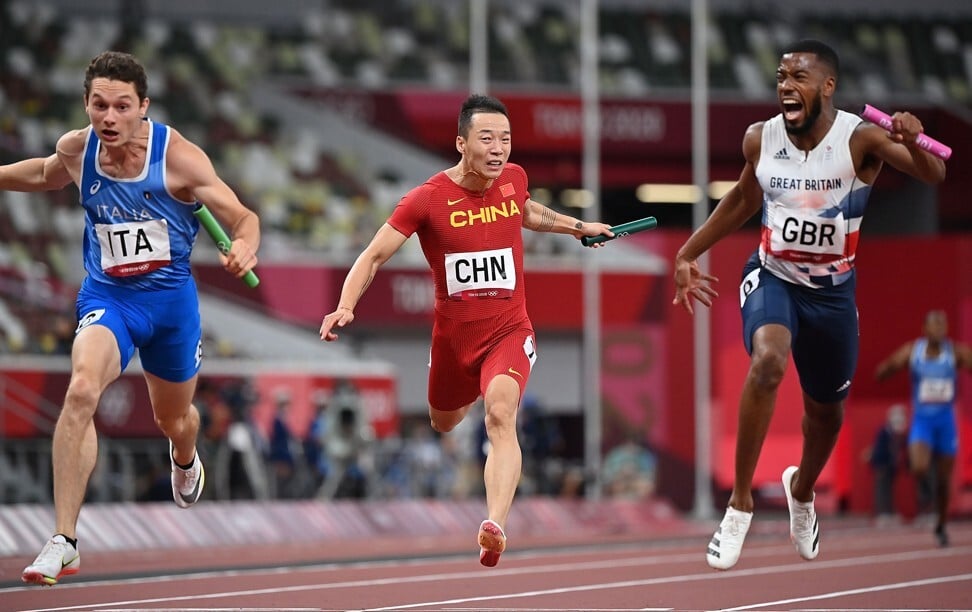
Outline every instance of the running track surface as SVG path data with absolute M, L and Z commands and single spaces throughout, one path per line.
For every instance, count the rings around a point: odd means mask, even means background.
M 644 540 L 622 536 L 586 541 L 568 538 L 543 542 L 510 538 L 508 551 L 495 569 L 479 566 L 477 546 L 445 540 L 438 544 L 421 543 L 419 557 L 406 558 L 402 541 L 377 541 L 355 559 L 328 559 L 324 551 L 257 549 L 212 552 L 208 557 L 183 553 L 173 556 L 104 554 L 83 558 L 82 573 L 66 578 L 54 587 L 21 586 L 14 582 L 27 559 L 0 559 L 0 610 L 383 610 L 521 611 L 574 610 L 609 611 L 646 610 L 908 610 L 972 610 L 972 522 L 960 522 L 950 525 L 951 546 L 939 549 L 927 528 L 905 525 L 879 528 L 872 526 L 821 522 L 821 554 L 812 562 L 801 560 L 788 540 L 786 520 L 781 518 L 750 534 L 740 562 L 730 571 L 714 571 L 705 564 L 703 550 L 715 523 L 693 524 L 684 533 Z

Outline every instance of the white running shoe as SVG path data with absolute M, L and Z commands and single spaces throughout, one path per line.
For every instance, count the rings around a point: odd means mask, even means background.
M 751 523 L 753 513 L 738 510 L 729 506 L 726 510 L 723 520 L 714 534 L 707 548 L 706 559 L 710 567 L 722 570 L 728 570 L 736 564 L 740 556 L 743 544 Z
M 790 466 L 782 473 L 782 481 L 788 506 L 790 521 L 790 538 L 801 557 L 807 560 L 815 559 L 819 552 L 819 527 L 813 500 L 809 502 L 801 502 L 794 500 L 791 491 L 792 480 L 799 466 Z
M 191 469 L 185 470 L 177 466 L 172 455 L 173 448 L 170 440 L 169 447 L 171 470 L 171 480 L 174 502 L 182 508 L 188 508 L 197 502 L 201 495 L 205 480 L 205 472 L 197 450 Z
M 22 582 L 50 586 L 55 585 L 62 576 L 76 574 L 80 568 L 80 556 L 78 550 L 66 540 L 63 535 L 59 534 L 52 537 L 44 546 L 32 564 L 23 569 Z

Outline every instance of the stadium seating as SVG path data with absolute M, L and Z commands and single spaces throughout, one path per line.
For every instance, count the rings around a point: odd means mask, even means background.
M 267 79 L 337 89 L 388 89 L 418 85 L 449 90 L 464 90 L 468 77 L 469 24 L 466 3 L 429 0 L 325 1 L 291 11 L 279 10 L 270 25 L 244 18 L 259 5 L 244 1 L 233 21 L 193 16 L 182 2 L 132 22 L 95 8 L 86 13 L 68 0 L 0 3 L 0 164 L 51 152 L 58 134 L 86 122 L 79 100 L 81 73 L 88 59 L 108 46 L 129 49 L 146 63 L 150 76 L 151 116 L 175 125 L 192 139 L 203 144 L 222 175 L 263 217 L 267 257 L 291 258 L 294 250 L 339 259 L 352 257 L 369 240 L 407 185 L 372 173 L 353 156 L 336 154 L 309 137 L 296 139 L 280 130 L 280 118 L 253 108 L 251 88 Z M 841 94 L 858 99 L 893 97 L 947 103 L 967 110 L 972 98 L 972 13 L 915 13 L 815 13 L 812 7 L 792 8 L 775 18 L 751 11 L 748 3 L 713 3 L 708 52 L 712 95 L 740 99 L 772 99 L 778 46 L 801 35 L 833 40 L 844 60 Z M 691 23 L 687 5 L 678 2 L 651 4 L 604 0 L 599 17 L 602 96 L 686 95 L 690 85 Z M 489 81 L 496 88 L 575 92 L 579 85 L 579 6 L 572 2 L 491 0 L 489 23 Z M 0 194 L 0 272 L 19 280 L 0 291 L 13 321 L 35 318 L 18 312 L 21 287 L 28 283 L 72 288 L 78 281 L 79 215 L 71 190 L 56 194 Z

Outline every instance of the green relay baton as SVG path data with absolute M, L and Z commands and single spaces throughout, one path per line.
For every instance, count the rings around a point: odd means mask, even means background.
M 225 255 L 230 250 L 232 242 L 225 231 L 206 206 L 202 204 L 198 204 L 193 212 L 207 232 L 212 238 L 216 244 L 218 250 Z M 248 287 L 255 288 L 260 282 L 256 274 L 251 270 L 246 273 L 242 278 Z
M 581 241 L 584 246 L 591 246 L 596 243 L 600 243 L 627 236 L 631 234 L 657 227 L 657 219 L 652 216 L 617 225 L 610 228 L 615 235 L 613 238 L 602 235 L 581 237 Z

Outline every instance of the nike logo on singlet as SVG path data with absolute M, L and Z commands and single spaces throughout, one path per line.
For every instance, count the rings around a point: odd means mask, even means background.
M 465 199 L 465 197 L 464 197 L 454 200 L 448 199 L 447 201 L 447 205 L 450 206 L 457 204 Z

